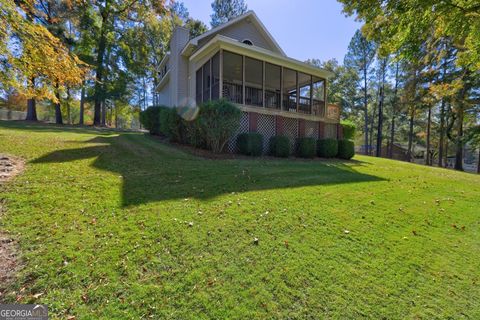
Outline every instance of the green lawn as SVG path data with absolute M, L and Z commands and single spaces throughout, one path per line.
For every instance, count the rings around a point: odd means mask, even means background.
M 0 122 L 0 151 L 23 157 L 27 162 L 26 171 L 0 190 L 8 208 L 0 226 L 18 240 L 24 266 L 16 286 L 9 290 L 7 301 L 46 303 L 54 319 L 74 315 L 77 319 L 164 318 L 179 319 L 202 318 L 313 318 L 356 319 L 364 317 L 393 319 L 480 318 L 480 176 L 357 155 L 353 161 L 247 160 L 208 160 L 191 156 L 141 134 Z

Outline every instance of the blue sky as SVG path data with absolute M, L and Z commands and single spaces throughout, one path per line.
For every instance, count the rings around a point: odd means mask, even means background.
M 335 0 L 246 0 L 249 9 L 254 11 L 289 57 L 304 61 L 312 57 L 324 60 L 335 58 L 341 63 L 351 38 L 361 24 L 355 21 L 353 17 L 345 17 L 341 11 L 343 6 Z M 210 27 L 211 0 L 182 0 L 192 17 L 201 20 Z

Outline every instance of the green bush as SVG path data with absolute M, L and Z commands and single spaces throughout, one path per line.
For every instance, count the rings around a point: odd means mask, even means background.
M 252 133 L 246 133 L 240 134 L 237 138 L 237 148 L 239 153 L 252 156 L 258 156 L 262 154 L 263 148 L 263 136 L 258 133 L 250 132 Z
M 348 120 L 345 120 L 341 122 L 341 125 L 343 129 L 343 139 L 352 140 L 356 137 L 355 136 L 356 127 L 354 123 Z
M 144 128 L 148 130 L 151 135 L 157 135 L 164 134 L 160 128 L 160 118 L 161 113 L 170 108 L 163 106 L 151 106 L 141 112 L 139 118 L 140 122 Z
M 198 148 L 206 149 L 206 142 L 205 140 L 197 119 L 195 119 L 190 121 L 184 120 L 182 121 L 182 125 L 185 130 L 184 135 L 184 137 L 185 143 Z
M 353 157 L 355 153 L 354 148 L 354 142 L 350 140 L 344 139 L 338 141 L 338 158 L 350 160 Z
M 186 143 L 186 137 L 185 122 L 182 118 L 178 113 L 176 107 L 172 108 L 169 108 L 161 113 L 161 118 L 160 123 L 161 132 L 165 134 L 172 141 L 180 143 Z
M 270 154 L 276 157 L 288 157 L 290 154 L 290 141 L 288 137 L 284 136 L 275 136 L 271 138 L 269 142 Z
M 338 141 L 335 139 L 321 139 L 317 141 L 317 152 L 318 156 L 326 158 L 331 158 L 337 156 L 338 152 Z
M 315 157 L 316 153 L 316 140 L 313 138 L 303 137 L 305 138 L 300 138 L 298 141 L 297 155 L 300 157 L 305 158 L 311 158 Z
M 200 109 L 197 121 L 204 140 L 208 149 L 212 150 L 215 153 L 221 153 L 229 139 L 235 132 L 238 128 L 240 123 L 241 111 L 233 104 L 223 99 L 219 100 L 209 101 L 200 106 Z

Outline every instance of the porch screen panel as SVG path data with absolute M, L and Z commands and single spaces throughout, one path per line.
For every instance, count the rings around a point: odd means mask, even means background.
M 265 65 L 265 107 L 270 108 L 280 109 L 281 103 L 280 104 L 281 99 L 280 94 L 281 96 L 281 67 L 279 66 L 267 63 Z
M 196 101 L 197 105 L 201 104 L 202 102 L 202 91 L 203 93 L 202 84 L 202 68 L 199 68 L 196 72 Z
M 310 75 L 299 72 L 298 71 L 299 93 L 299 110 L 298 110 L 300 113 L 311 114 L 311 101 L 310 97 L 312 90 L 312 78 Z
M 212 91 L 211 89 L 212 94 L 211 99 L 214 100 L 218 100 L 219 98 L 219 93 L 220 87 L 219 89 L 220 83 L 220 58 L 219 53 L 217 53 L 212 57 L 211 61 L 212 65 Z
M 312 94 L 313 99 L 312 103 L 313 107 L 313 114 L 318 115 L 324 117 L 325 115 L 325 103 L 324 99 L 325 89 L 325 80 L 314 76 L 313 79 L 313 86 L 312 91 L 313 89 L 313 96 Z
M 223 87 L 222 89 L 223 97 L 228 100 L 235 103 L 242 104 L 243 102 L 243 59 L 241 55 L 235 54 L 227 51 L 223 51 Z
M 211 99 L 210 97 L 211 81 L 211 69 L 210 60 L 204 64 L 202 68 L 203 70 L 203 97 L 202 101 L 205 102 Z
M 284 68 L 283 73 L 284 71 L 283 78 L 283 109 L 289 111 L 296 112 L 297 96 L 297 72 L 291 69 Z
M 245 56 L 245 104 L 255 106 L 263 106 L 263 90 L 262 86 L 263 80 L 263 62 L 259 60 L 253 59 Z

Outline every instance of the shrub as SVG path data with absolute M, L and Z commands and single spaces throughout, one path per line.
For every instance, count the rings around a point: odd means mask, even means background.
M 178 116 L 177 107 L 171 108 L 161 113 L 161 131 L 168 137 L 173 141 L 181 143 L 186 143 L 185 125 L 184 122 L 185 122 L 179 114 Z
M 270 154 L 276 157 L 288 157 L 290 154 L 290 141 L 288 137 L 282 136 L 275 136 L 270 139 L 269 145 L 270 149 Z
M 300 138 L 298 141 L 298 145 L 297 154 L 299 157 L 306 158 L 313 158 L 316 154 L 316 140 L 313 138 L 303 137 L 305 138 Z
M 189 121 L 182 119 L 182 126 L 184 127 L 185 131 L 184 137 L 185 143 L 193 146 L 198 148 L 202 148 L 205 149 L 206 147 L 206 143 L 198 121 L 196 119 Z
M 352 140 L 354 139 L 355 135 L 356 127 L 354 123 L 348 120 L 345 120 L 341 122 L 341 124 L 343 131 L 343 139 Z
M 150 134 L 155 135 L 163 134 L 160 128 L 160 114 L 170 108 L 163 106 L 151 106 L 145 110 L 140 113 L 139 119 L 144 128 L 148 130 Z
M 250 132 L 252 133 L 246 133 L 240 134 L 237 138 L 237 146 L 239 153 L 252 156 L 258 156 L 262 154 L 263 148 L 263 136 L 258 133 Z
M 337 156 L 338 152 L 338 143 L 336 139 L 321 139 L 317 141 L 317 152 L 318 156 L 326 158 L 331 158 Z
M 202 134 L 208 148 L 215 153 L 220 153 L 224 148 L 228 140 L 238 128 L 240 123 L 241 111 L 231 103 L 222 99 L 223 100 L 209 101 L 200 106 L 200 109 L 197 121 Z
M 337 156 L 342 159 L 347 159 L 347 160 L 351 159 L 354 155 L 355 154 L 354 147 L 354 142 L 350 140 L 344 139 L 338 141 L 338 154 Z

